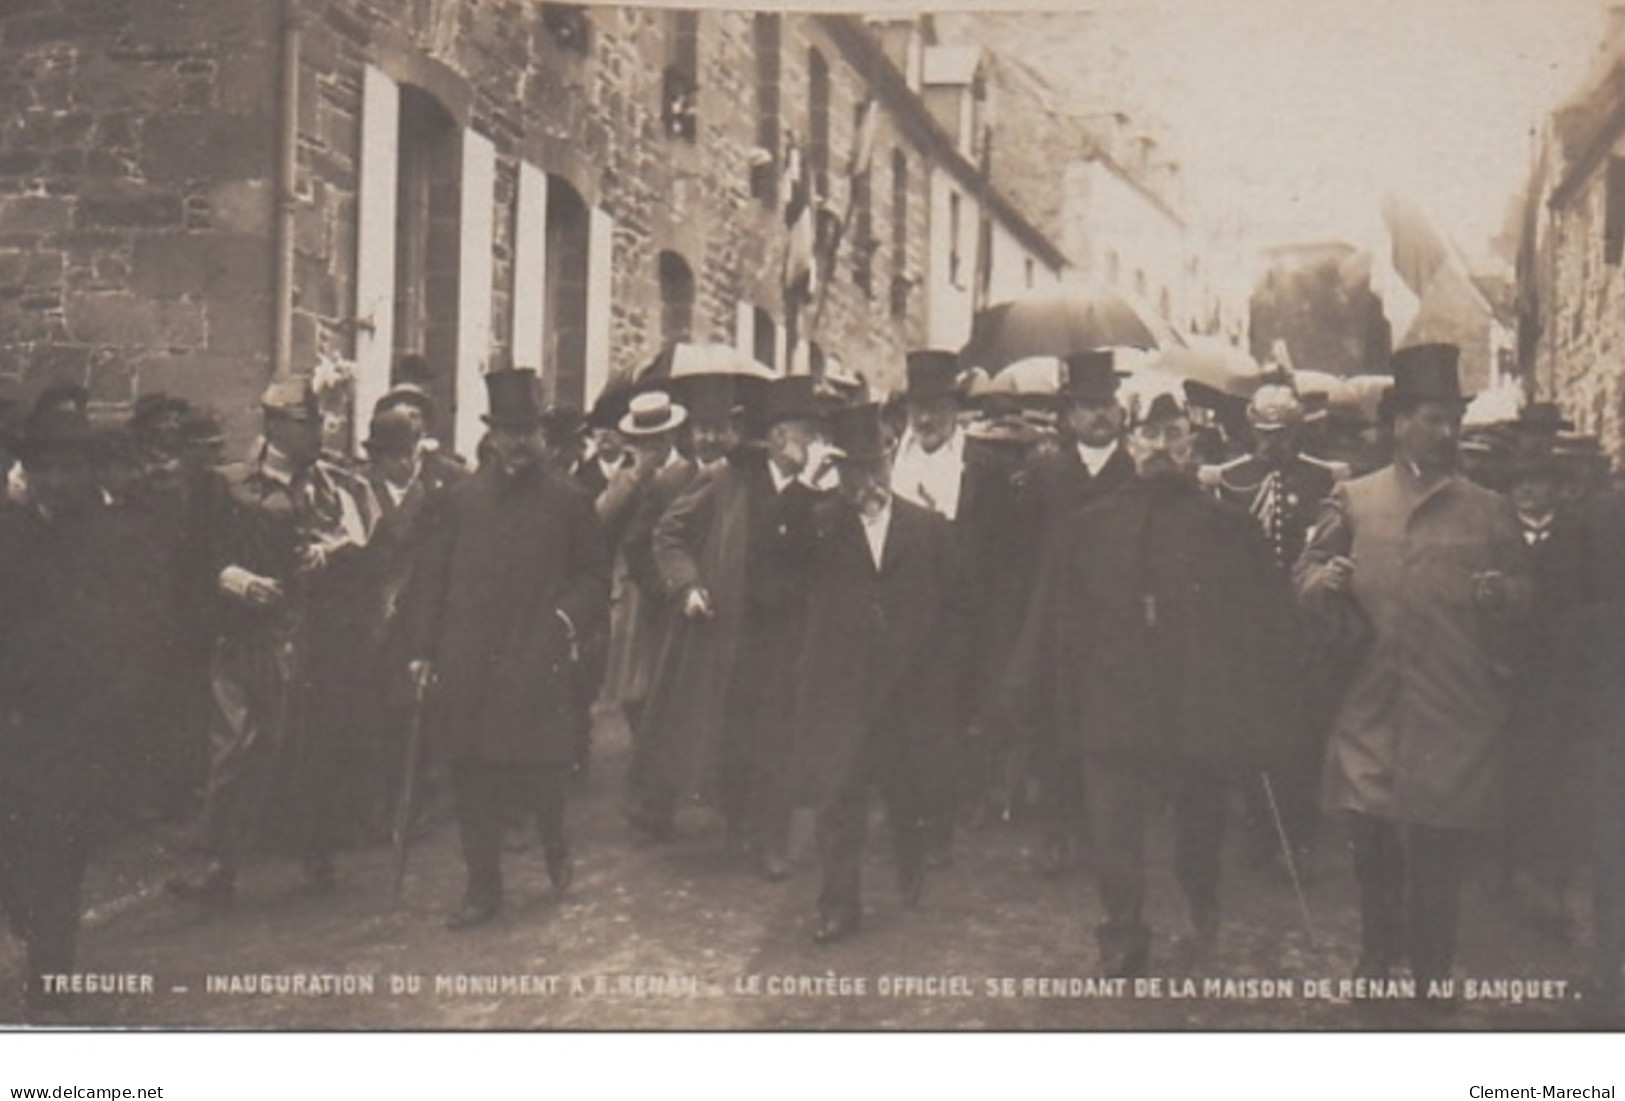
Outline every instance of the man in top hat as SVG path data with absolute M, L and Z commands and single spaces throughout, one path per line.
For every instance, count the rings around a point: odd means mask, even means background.
M 415 461 L 419 469 L 419 476 L 435 487 L 458 481 L 469 469 L 467 462 L 460 456 L 447 450 L 432 433 L 437 414 L 437 405 L 429 389 L 417 381 L 399 380 L 374 403 L 373 414 L 397 412 L 411 424 L 414 438 Z
M 1279 569 L 1288 575 L 1303 551 L 1307 534 L 1334 487 L 1349 477 L 1348 466 L 1306 454 L 1301 447 L 1305 409 L 1288 376 L 1261 384 L 1245 408 L 1253 450 L 1226 463 L 1203 466 L 1198 473 L 1199 482 L 1219 499 L 1248 512 L 1260 526 Z M 1305 738 L 1297 759 L 1280 761 L 1259 780 L 1249 780 L 1246 787 L 1249 825 L 1255 854 L 1261 860 L 1279 851 L 1278 822 L 1292 853 L 1287 857 L 1299 873 L 1308 874 L 1317 832 L 1320 755 L 1318 736 Z
M 1500 766 L 1508 704 L 1509 627 L 1528 606 L 1527 553 L 1511 502 L 1457 474 L 1458 441 L 1466 402 L 1460 389 L 1455 345 L 1412 346 L 1394 354 L 1389 409 L 1393 420 L 1394 456 L 1390 466 L 1338 486 L 1314 528 L 1295 572 L 1301 602 L 1312 614 L 1351 599 L 1370 623 L 1372 638 L 1334 717 L 1327 749 L 1325 807 L 1350 813 L 1362 922 L 1360 975 L 1385 978 L 1406 961 L 1427 1005 L 1448 1005 L 1461 874 L 1469 838 L 1500 825 L 1503 792 Z
M 151 534 L 131 511 L 111 506 L 95 479 L 96 453 L 104 445 L 82 411 L 68 406 L 34 416 L 13 444 L 29 478 L 28 502 L 0 510 L 0 602 L 6 621 L 0 636 L 0 915 L 27 947 L 23 981 L 26 1020 L 58 1021 L 68 1008 L 66 992 L 49 978 L 73 973 L 81 909 L 80 892 L 92 848 L 129 823 L 135 761 L 132 729 L 162 683 L 161 643 L 169 633 L 162 561 L 143 545 Z
M 1165 393 L 1132 409 L 1127 443 L 1136 475 L 1118 491 L 1100 496 L 1061 521 L 1049 545 L 1007 683 L 1011 706 L 1027 711 L 1060 741 L 1055 760 L 1080 771 L 1095 875 L 1106 918 L 1097 929 L 1101 970 L 1108 976 L 1142 976 L 1150 965 L 1151 931 L 1143 916 L 1146 870 L 1146 825 L 1156 799 L 1172 801 L 1176 836 L 1175 870 L 1190 910 L 1192 963 L 1210 959 L 1217 947 L 1221 848 L 1228 785 L 1300 735 L 1295 699 L 1277 686 L 1291 684 L 1296 646 L 1291 588 L 1252 519 L 1204 494 L 1196 482 L 1195 432 L 1182 399 Z
M 632 822 L 641 830 L 656 837 L 669 833 L 677 799 L 696 793 L 714 794 L 727 823 L 730 849 L 753 857 L 758 871 L 771 881 L 787 877 L 790 816 L 790 705 L 806 610 L 816 493 L 808 483 L 822 464 L 822 413 L 811 376 L 792 376 L 769 382 L 763 413 L 766 437 L 761 448 L 738 448 L 719 469 L 701 476 L 672 504 L 654 527 L 653 552 L 664 590 L 678 613 L 646 706 L 642 736 L 649 740 L 646 767 L 633 774 Z
M 956 679 L 969 640 L 968 593 L 959 570 L 958 547 L 946 519 L 892 494 L 879 405 L 867 404 L 840 409 L 832 418 L 840 491 L 815 511 L 816 537 L 809 580 L 809 613 L 804 655 L 795 684 L 794 725 L 799 776 L 809 783 L 817 818 L 817 843 L 821 885 L 814 939 L 823 944 L 856 931 L 861 915 L 859 876 L 871 786 L 880 788 L 893 836 L 898 886 L 905 905 L 918 905 L 925 875 L 924 805 L 919 781 L 954 741 Z
M 535 812 L 549 880 L 562 891 L 574 873 L 564 820 L 567 780 L 578 746 L 576 669 L 581 639 L 603 629 L 607 616 L 609 574 L 601 528 L 585 494 L 546 467 L 534 371 L 511 369 L 487 373 L 491 460 L 449 494 L 440 530 L 423 566 L 423 593 L 412 668 L 418 683 L 437 683 L 445 757 L 450 762 L 467 879 L 463 902 L 447 922 L 450 929 L 467 929 L 493 921 L 503 908 L 502 829 L 513 812 Z
M 365 630 L 366 562 L 369 504 L 356 496 L 349 478 L 335 478 L 319 460 L 322 442 L 321 412 L 307 377 L 273 380 L 261 398 L 264 444 L 254 461 L 227 469 L 217 514 L 208 521 L 213 553 L 208 573 L 215 581 L 217 647 L 211 672 L 216 711 L 199 844 L 209 861 L 200 873 L 171 880 L 170 890 L 181 899 L 218 907 L 232 904 L 241 860 L 259 843 L 290 849 L 302 859 L 309 887 L 322 893 L 333 887 L 332 851 L 339 842 L 362 749 L 355 686 Z
M 892 489 L 896 496 L 940 515 L 951 524 L 964 561 L 970 591 L 980 600 L 975 611 L 978 632 L 989 606 L 990 571 L 997 568 L 1008 532 L 1001 528 L 999 509 L 1014 493 L 1008 473 L 994 465 L 967 463 L 967 439 L 958 421 L 965 402 L 957 353 L 939 350 L 918 350 L 907 353 L 904 399 L 908 424 L 897 446 L 891 474 Z M 953 831 L 962 797 L 979 804 L 991 780 L 983 734 L 972 722 L 982 685 L 967 663 L 959 678 L 959 725 L 967 736 L 941 757 L 942 775 L 927 785 L 927 862 L 937 868 L 950 862 Z
M 1020 488 L 1020 521 L 1010 538 L 1017 553 L 1009 568 L 1027 582 L 1015 601 L 1016 617 L 1025 617 L 1032 581 L 1045 547 L 1073 512 L 1131 482 L 1135 467 L 1122 443 L 1125 413 L 1117 395 L 1125 373 L 1115 370 L 1112 350 L 1098 349 L 1063 357 L 1059 382 L 1060 430 L 1058 446 L 1037 455 L 1023 475 Z M 1052 729 L 1031 730 L 1034 759 L 1029 767 L 1039 783 L 1039 812 L 1046 828 L 1041 869 L 1051 876 L 1064 870 L 1083 846 L 1084 823 L 1078 769 L 1055 759 L 1066 743 Z M 1002 679 L 1003 668 L 993 674 Z

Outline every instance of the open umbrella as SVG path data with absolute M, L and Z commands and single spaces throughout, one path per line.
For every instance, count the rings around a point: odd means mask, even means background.
M 1258 363 L 1243 349 L 1213 339 L 1205 339 L 1187 346 L 1167 347 L 1152 360 L 1157 367 L 1183 377 L 1187 382 L 1211 389 L 1232 398 L 1249 399 L 1259 386 L 1263 372 Z
M 979 366 L 994 372 L 1009 364 L 1033 356 L 1062 356 L 1098 348 L 1113 347 L 1152 349 L 1173 347 L 1184 343 L 1175 330 L 1152 310 L 1125 292 L 1083 284 L 1063 283 L 1029 291 L 1018 297 L 980 311 L 973 321 L 971 338 L 960 353 L 966 366 Z
M 635 373 L 634 382 L 640 386 L 655 382 L 680 379 L 703 375 L 769 380 L 777 376 L 776 372 L 747 353 L 730 345 L 715 343 L 674 342 L 668 345 L 647 364 Z
M 1057 356 L 1030 356 L 1007 365 L 983 385 L 973 386 L 970 396 L 977 397 L 986 394 L 1003 394 L 1017 397 L 1032 396 L 1048 396 L 1058 394 L 1060 387 L 1061 361 Z

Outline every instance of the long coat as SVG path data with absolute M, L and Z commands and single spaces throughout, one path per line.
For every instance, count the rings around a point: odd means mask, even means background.
M 424 567 L 425 590 L 416 651 L 433 662 L 438 674 L 443 737 L 448 758 L 494 764 L 562 764 L 572 760 L 576 747 L 574 719 L 577 705 L 574 641 L 601 629 L 607 616 L 608 572 L 603 537 L 590 500 L 580 490 L 538 465 L 512 476 L 490 464 L 457 487 L 448 498 L 442 527 Z
M 1038 711 L 1034 721 L 1053 730 L 1063 755 L 1108 755 L 1157 765 L 1254 770 L 1301 738 L 1294 674 L 1296 623 L 1288 579 L 1276 566 L 1252 518 L 1203 494 L 1193 482 L 1135 481 L 1064 519 L 1046 556 L 1006 684 L 1012 707 Z
M 722 466 L 702 474 L 668 508 L 655 527 L 652 542 L 654 559 L 667 600 L 676 600 L 690 587 L 701 584 L 709 594 L 714 612 L 710 619 L 694 620 L 672 615 L 646 705 L 644 727 L 651 741 L 649 782 L 667 795 L 689 795 L 710 793 L 721 760 L 722 736 L 729 718 L 730 691 L 736 679 L 760 679 L 776 671 L 758 668 L 743 642 L 748 614 L 761 615 L 766 608 L 777 618 L 798 616 L 806 598 L 805 562 L 812 548 L 811 504 L 815 492 L 797 482 L 783 492 L 805 499 L 789 512 L 807 516 L 808 526 L 789 525 L 779 534 L 784 552 L 773 562 L 748 560 L 752 497 L 760 499 L 760 485 L 767 476 L 765 454 L 753 448 L 740 448 Z
M 969 637 L 969 599 L 959 550 L 946 520 L 922 508 L 896 498 L 878 570 L 857 514 L 843 501 L 826 501 L 817 513 L 817 541 L 809 588 L 809 615 L 803 654 L 796 675 L 794 717 L 797 775 L 807 784 L 806 794 L 816 807 L 837 794 L 861 762 L 866 741 L 877 736 L 902 740 L 915 783 L 926 793 L 950 779 L 938 774 L 956 734 L 958 676 Z
M 1338 487 L 1312 534 L 1296 572 L 1299 590 L 1312 613 L 1321 599 L 1314 585 L 1315 571 L 1333 555 L 1350 555 L 1355 561 L 1352 594 L 1370 622 L 1374 634 L 1333 722 L 1327 751 L 1325 798 L 1328 808 L 1353 810 L 1391 820 L 1445 828 L 1492 829 L 1500 822 L 1504 737 L 1512 677 L 1512 618 L 1527 596 L 1526 557 L 1513 508 L 1504 497 L 1454 476 L 1425 489 L 1408 467 L 1394 465 Z M 1497 570 L 1512 578 L 1513 615 L 1493 615 L 1475 603 L 1472 574 Z

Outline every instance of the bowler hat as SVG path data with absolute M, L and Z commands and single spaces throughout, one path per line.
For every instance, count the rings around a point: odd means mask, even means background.
M 300 375 L 274 379 L 266 388 L 261 397 L 262 411 L 268 416 L 276 416 L 299 421 L 318 421 L 320 416 L 318 401 L 309 377 Z
M 771 381 L 767 388 L 762 419 L 764 426 L 770 426 L 780 421 L 792 419 L 809 420 L 820 420 L 824 415 L 824 408 L 818 398 L 815 381 L 811 375 L 798 375 L 777 378 Z
M 415 382 L 406 381 L 395 384 L 378 399 L 374 407 L 374 413 L 379 413 L 403 404 L 415 406 L 427 417 L 432 416 L 435 409 L 435 400 L 427 388 Z
M 886 435 L 882 421 L 880 404 L 870 402 L 842 407 L 830 417 L 831 442 L 838 462 L 857 464 L 877 461 L 887 457 Z
M 956 353 L 944 350 L 927 349 L 908 352 L 906 356 L 906 383 L 905 396 L 912 400 L 927 400 L 942 397 L 959 398 L 963 396 L 958 384 L 960 369 L 959 358 Z
M 1114 371 L 1114 356 L 1110 349 L 1098 349 L 1073 354 L 1062 358 L 1060 388 L 1063 395 L 1073 400 L 1099 402 L 1115 400 L 1120 381 L 1127 373 Z
M 1391 362 L 1394 384 L 1391 392 L 1391 407 L 1396 411 L 1424 402 L 1438 402 L 1465 405 L 1466 401 L 1461 391 L 1458 367 L 1460 350 L 1456 345 L 1440 343 L 1411 345 L 1394 353 Z
M 676 429 L 687 419 L 687 411 L 682 405 L 674 403 L 670 395 L 663 391 L 656 390 L 638 394 L 631 398 L 627 412 L 618 423 L 618 428 L 623 435 L 631 437 L 642 437 L 656 435 Z
M 484 375 L 488 393 L 489 413 L 481 417 L 490 428 L 523 432 L 537 429 L 541 424 L 541 411 L 538 399 L 536 371 L 526 368 L 508 368 L 489 372 Z
M 578 406 L 570 403 L 556 403 L 546 407 L 541 414 L 541 426 L 545 435 L 552 439 L 561 441 L 572 436 L 581 436 L 585 433 L 586 425 L 584 414 Z
M 1559 432 L 1573 430 L 1574 423 L 1563 416 L 1559 405 L 1554 402 L 1534 402 L 1519 410 L 1515 426 L 1520 430 L 1554 436 Z
M 1189 416 L 1189 410 L 1186 404 L 1176 395 L 1170 392 L 1160 392 L 1146 400 L 1133 403 L 1130 419 L 1132 427 L 1137 428 L 1156 422 Z
M 372 416 L 369 426 L 369 434 L 363 445 L 373 457 L 406 457 L 412 454 L 417 444 L 418 437 L 416 427 L 408 416 L 397 409 L 386 409 Z

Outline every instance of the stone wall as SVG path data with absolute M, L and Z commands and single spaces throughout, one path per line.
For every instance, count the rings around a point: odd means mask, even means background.
M 271 370 L 280 9 L 271 0 L 0 0 L 0 372 L 17 376 L 25 399 L 55 378 L 85 381 L 99 405 L 112 408 L 159 389 L 216 405 L 237 442 L 252 436 L 256 396 Z M 672 15 L 661 9 L 578 8 L 588 32 L 584 51 L 563 40 L 533 0 L 301 0 L 295 7 L 300 33 L 293 370 L 310 371 L 320 354 L 353 355 L 360 111 L 364 70 L 369 63 L 432 94 L 460 124 L 491 139 L 497 152 L 491 363 L 507 354 L 513 313 L 514 205 L 522 159 L 564 180 L 614 219 L 610 370 L 626 372 L 653 355 L 660 343 L 659 253 L 681 253 L 695 275 L 694 338 L 735 342 L 741 301 L 762 307 L 784 324 L 781 270 L 785 236 L 781 209 L 750 196 L 750 158 L 757 134 L 751 13 L 705 9 L 700 16 L 697 141 L 667 136 L 660 111 Z M 919 149 L 906 143 L 910 167 L 908 257 L 896 266 L 891 253 L 891 151 L 903 140 L 895 120 L 882 115 L 873 158 L 873 286 L 867 295 L 853 282 L 851 232 L 829 272 L 816 332 L 802 334 L 874 379 L 897 386 L 904 350 L 923 341 L 926 304 L 916 288 L 901 319 L 891 315 L 891 271 L 922 271 L 926 265 L 928 172 Z M 806 138 L 808 51 L 820 49 L 831 70 L 831 208 L 845 210 L 854 107 L 869 93 L 813 15 L 783 15 L 780 133 Z

